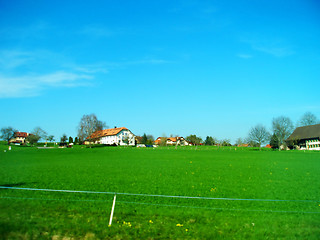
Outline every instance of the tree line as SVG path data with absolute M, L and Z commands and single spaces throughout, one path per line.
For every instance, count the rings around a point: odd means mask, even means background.
M 283 145 L 286 145 L 285 140 L 290 136 L 294 129 L 294 125 L 290 118 L 283 116 L 272 119 L 272 130 L 270 133 L 266 127 L 261 124 L 258 124 L 250 129 L 248 136 L 244 139 L 240 138 L 237 139 L 235 145 L 241 145 L 246 144 L 261 148 L 262 144 L 269 143 L 272 148 L 279 148 Z M 77 128 L 77 136 L 73 139 L 70 135 L 69 139 L 65 133 L 60 139 L 60 143 L 68 143 L 80 144 L 92 135 L 95 131 L 102 130 L 107 127 L 106 123 L 98 119 L 95 114 L 90 114 L 86 115 L 83 115 Z M 219 140 L 211 136 L 207 136 L 205 140 L 198 136 L 191 134 L 184 139 L 194 145 L 208 145 L 231 146 L 231 143 L 229 139 L 225 139 Z M 51 142 L 55 141 L 54 136 L 49 134 L 40 127 L 36 127 L 26 139 L 26 141 L 32 145 L 37 144 L 41 139 L 47 142 Z M 296 122 L 296 127 L 318 124 L 320 123 L 319 119 L 311 112 L 307 112 Z M 0 138 L 8 142 L 14 137 L 17 130 L 12 127 L 5 127 L 0 130 Z M 147 135 L 145 132 L 142 137 L 138 137 L 141 144 L 153 144 L 155 139 L 152 135 Z
M 281 117 L 273 118 L 272 123 L 272 132 L 269 132 L 266 127 L 261 124 L 258 124 L 250 129 L 248 136 L 246 141 L 252 145 L 259 147 L 261 150 L 261 145 L 267 143 L 274 149 L 278 149 L 282 146 L 287 147 L 286 140 L 292 133 L 294 129 L 294 125 L 290 118 L 283 116 L 279 116 Z M 298 121 L 296 124 L 296 127 L 308 126 L 318 124 L 320 123 L 319 119 L 311 112 L 306 112 Z

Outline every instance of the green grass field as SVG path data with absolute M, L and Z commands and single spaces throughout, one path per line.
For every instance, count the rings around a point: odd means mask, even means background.
M 13 146 L 11 151 L 3 152 L 9 147 L 0 144 L 0 185 L 9 187 L 47 189 L 57 189 L 87 191 L 199 197 L 200 198 L 180 198 L 128 195 L 118 194 L 112 226 L 108 227 L 109 218 L 114 194 L 77 193 L 0 189 L 0 239 L 169 239 L 320 239 L 320 152 L 286 151 L 262 151 L 244 149 L 207 147 L 155 148 L 86 148 L 76 147 L 72 149 L 42 149 Z M 289 201 L 253 201 L 249 199 L 272 200 L 291 200 Z M 227 198 L 248 200 L 210 199 L 203 198 Z

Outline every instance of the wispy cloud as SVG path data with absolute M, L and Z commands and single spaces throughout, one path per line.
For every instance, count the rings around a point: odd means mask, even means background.
M 11 76 L 0 75 L 0 98 L 8 98 L 27 97 L 31 97 L 41 95 L 41 92 L 49 88 L 70 87 L 88 86 L 93 77 L 89 75 L 79 74 L 68 72 L 63 71 L 55 72 L 43 75 L 29 75 L 10 77 Z
M 10 69 L 16 68 L 18 67 L 26 64 L 33 60 L 33 58 L 32 53 L 25 51 L 14 50 L 12 51 L 1 51 L 0 54 L 0 70 L 1 68 Z
M 159 58 L 151 57 L 146 57 L 139 60 L 129 60 L 105 62 L 86 64 L 78 64 L 60 54 L 43 50 L 36 50 L 31 52 L 16 49 L 14 50 L 0 50 L 0 98 L 32 97 L 41 95 L 46 90 L 56 88 L 70 88 L 86 86 L 95 86 L 96 80 L 100 75 L 109 73 L 110 69 L 114 70 L 121 69 L 133 66 L 146 65 L 157 65 L 171 63 L 173 62 Z
M 91 66 L 81 67 L 83 66 L 66 67 L 64 63 L 60 63 L 59 60 L 66 60 L 57 54 L 46 51 L 36 51 L 32 52 L 17 50 L 1 50 L 0 55 L 0 98 L 31 97 L 41 95 L 44 90 L 55 88 L 63 88 L 78 87 L 92 85 L 97 71 L 102 71 Z
M 275 57 L 284 57 L 289 56 L 295 54 L 295 52 L 290 45 L 285 40 L 271 37 L 255 37 L 253 38 L 249 38 L 241 39 L 241 41 L 247 44 L 249 44 L 252 49 L 259 52 L 274 56 Z
M 252 47 L 254 48 L 253 49 L 267 54 L 272 55 L 276 57 L 284 57 L 292 55 L 295 53 L 290 47 L 284 47 L 278 46 L 280 47 L 256 45 Z

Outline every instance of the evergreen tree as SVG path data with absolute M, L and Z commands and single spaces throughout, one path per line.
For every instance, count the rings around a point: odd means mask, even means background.
M 204 143 L 206 144 L 204 145 L 214 145 L 215 143 L 215 139 L 211 136 L 207 136 Z
M 147 144 L 148 138 L 146 134 L 144 132 L 144 135 L 142 137 L 142 144 Z
M 270 141 L 270 145 L 272 148 L 273 149 L 278 149 L 279 147 L 279 140 L 276 134 L 273 134 Z
M 69 144 L 72 143 L 73 143 L 73 139 L 70 135 L 69 140 Z

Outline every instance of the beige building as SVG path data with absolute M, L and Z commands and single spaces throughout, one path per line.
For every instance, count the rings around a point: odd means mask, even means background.
M 22 144 L 26 143 L 26 139 L 30 134 L 31 133 L 23 132 L 15 132 L 15 134 L 13 138 L 8 142 L 13 143 L 18 143 Z

